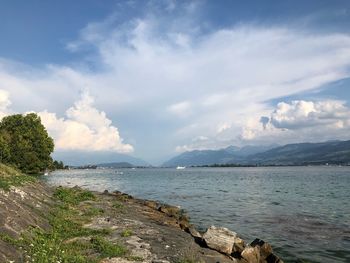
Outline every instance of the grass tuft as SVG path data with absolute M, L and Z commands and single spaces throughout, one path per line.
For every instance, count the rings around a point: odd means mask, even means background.
M 26 184 L 26 183 L 35 182 L 36 180 L 37 179 L 32 176 L 26 175 L 14 168 L 3 164 L 0 164 L 0 189 L 2 189 L 6 191 L 10 191 L 11 186 L 20 186 Z
M 123 230 L 121 234 L 121 237 L 128 237 L 132 235 L 132 231 L 128 229 L 124 230 Z
M 70 188 L 58 187 L 55 191 L 54 193 L 54 197 L 67 204 L 76 205 L 83 201 L 91 200 L 95 200 L 97 198 L 96 197 L 92 192 L 78 188 Z
M 124 209 L 124 205 L 121 203 L 117 201 L 115 201 L 112 206 L 113 208 L 118 209 Z
M 113 244 L 110 242 L 100 237 L 94 237 L 91 241 L 95 250 L 103 257 L 119 257 L 125 255 L 127 252 L 126 248 L 118 244 Z

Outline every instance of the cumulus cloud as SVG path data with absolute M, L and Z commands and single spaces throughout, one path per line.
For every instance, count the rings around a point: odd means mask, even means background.
M 7 91 L 1 90 L 0 91 L 0 119 L 9 114 L 10 110 L 9 109 L 10 104 L 11 106 L 11 102 L 9 98 L 9 93 Z
M 55 142 L 55 150 L 72 150 L 95 151 L 113 151 L 121 153 L 128 153 L 133 151 L 133 145 L 123 143 L 123 139 L 121 138 L 117 127 L 113 126 L 111 120 L 107 118 L 105 112 L 97 110 L 94 106 L 94 99 L 86 92 L 84 92 L 79 100 L 71 107 L 66 112 L 66 117 L 64 118 L 57 117 L 56 113 L 47 112 L 48 110 L 37 112 L 41 119 L 43 124 L 48 131 L 49 135 L 53 137 Z M 0 90 L 0 118 L 15 112 L 9 109 L 11 102 L 7 91 Z
M 305 141 L 311 141 L 315 142 L 324 140 L 343 139 L 345 140 L 350 139 L 349 135 L 350 125 L 350 109 L 344 101 L 334 100 L 310 101 L 296 100 L 289 103 L 283 102 L 278 103 L 275 109 L 271 111 L 269 117 L 264 116 L 249 123 L 251 124 L 243 127 L 240 137 L 243 140 L 252 142 L 263 143 L 279 142 L 280 143 L 289 143 Z
M 315 102 L 311 101 L 296 100 L 289 103 L 282 102 L 278 104 L 276 109 L 271 115 L 271 123 L 275 128 L 296 130 L 316 126 L 322 126 L 338 128 L 342 128 L 348 125 L 350 118 L 350 109 L 346 106 L 344 101 L 337 101 L 333 100 L 319 101 Z
M 75 102 L 74 106 L 70 108 L 66 111 L 66 118 L 58 118 L 55 113 L 44 111 L 38 113 L 42 120 L 50 135 L 54 136 L 55 142 L 55 146 L 57 150 L 73 150 L 96 151 L 114 151 L 122 153 L 128 153 L 133 151 L 133 145 L 123 143 L 123 139 L 121 138 L 117 127 L 113 126 L 111 120 L 107 118 L 105 112 L 97 110 L 93 105 L 94 101 L 92 97 L 87 93 L 85 91 L 79 101 Z

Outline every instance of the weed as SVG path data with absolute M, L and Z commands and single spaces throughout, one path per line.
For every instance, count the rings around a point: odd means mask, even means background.
M 128 237 L 132 235 L 132 231 L 128 229 L 124 230 L 123 230 L 121 234 L 122 237 Z
M 133 261 L 141 261 L 145 260 L 141 257 L 137 256 L 131 256 L 127 257 L 128 260 Z
M 100 215 L 104 213 L 104 210 L 102 208 L 90 207 L 84 211 L 83 216 L 90 218 L 95 216 Z
M 112 206 L 114 208 L 119 209 L 123 209 L 124 207 L 124 205 L 122 203 L 115 201 Z
M 91 200 L 95 200 L 96 198 L 94 194 L 92 192 L 78 188 L 70 188 L 58 187 L 55 191 L 53 196 L 65 203 L 73 205 L 77 205 L 79 203 L 83 201 Z
M 94 237 L 91 241 L 95 250 L 103 257 L 119 257 L 125 255 L 127 251 L 123 246 L 117 244 L 113 244 L 100 237 Z
M 6 191 L 10 191 L 11 186 L 20 186 L 26 184 L 26 183 L 35 182 L 36 180 L 37 179 L 32 176 L 26 175 L 22 173 L 14 168 L 7 166 L 3 164 L 0 164 L 0 189 L 2 189 Z
M 15 239 L 4 233 L 0 233 L 0 240 L 12 245 L 17 245 L 18 243 L 19 242 Z

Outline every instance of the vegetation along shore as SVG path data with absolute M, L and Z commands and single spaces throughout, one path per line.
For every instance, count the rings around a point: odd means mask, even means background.
M 49 187 L 36 178 L 22 173 L 5 165 L 1 165 L 0 190 L 0 262 L 125 262 L 152 262 L 156 263 L 181 262 L 283 262 L 274 255 L 270 245 L 258 239 L 249 244 L 240 239 L 237 234 L 227 229 L 212 226 L 204 233 L 199 233 L 189 222 L 187 215 L 179 208 L 146 200 L 136 199 L 126 194 L 119 192 L 110 193 L 106 191 L 102 193 L 92 192 L 78 188 Z

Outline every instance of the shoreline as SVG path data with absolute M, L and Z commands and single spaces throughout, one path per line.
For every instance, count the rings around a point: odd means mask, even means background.
M 223 263 L 230 262 L 244 263 L 255 262 L 283 262 L 274 255 L 270 245 L 258 239 L 248 245 L 233 232 L 227 229 L 216 227 L 211 227 L 204 233 L 199 233 L 191 223 L 185 211 L 177 207 L 150 200 L 140 199 L 119 191 L 110 192 L 106 191 L 102 192 L 88 191 L 83 190 L 79 187 L 67 188 L 50 186 L 45 182 L 40 181 L 10 188 L 9 192 L 0 191 L 0 229 L 12 239 L 18 238 L 26 231 L 28 226 L 34 226 L 48 232 L 51 226 L 46 214 L 58 205 L 57 190 L 87 193 L 95 197 L 90 200 L 84 200 L 75 204 L 73 208 L 87 220 L 82 223 L 82 228 L 91 231 L 103 231 L 108 229 L 108 235 L 103 237 L 112 244 L 121 244 L 127 252 L 127 256 L 110 257 L 102 259 L 96 262 L 108 263 L 119 262 L 125 263 L 133 262 L 167 263 L 171 262 L 182 263 L 204 262 L 213 263 L 219 262 Z M 17 249 L 15 245 L 4 242 L 4 236 L 0 237 L 0 262 L 1 257 L 9 262 L 23 262 L 18 260 L 23 257 L 23 251 Z M 76 236 L 63 242 L 77 242 L 90 244 L 95 236 Z M 86 216 L 86 209 L 90 209 L 89 216 Z M 10 206 L 19 208 L 13 212 Z

